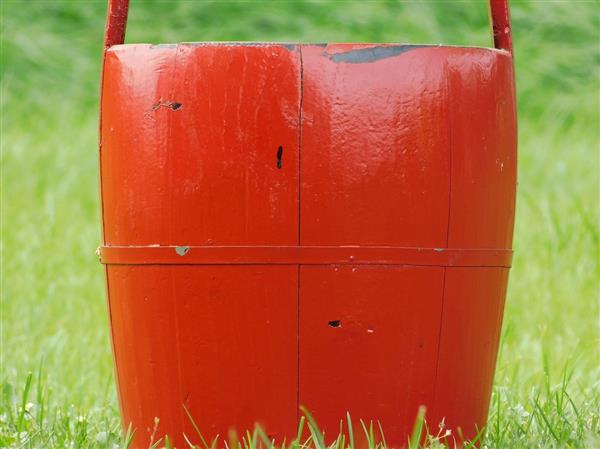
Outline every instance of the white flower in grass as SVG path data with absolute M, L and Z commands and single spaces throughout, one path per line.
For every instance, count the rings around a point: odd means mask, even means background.
M 25 411 L 28 413 L 33 413 L 35 410 L 35 404 L 31 402 L 28 402 L 25 406 Z
M 106 445 L 108 438 L 108 432 L 104 431 L 100 431 L 96 436 L 95 441 L 100 445 Z
M 512 407 L 512 410 L 518 419 L 519 424 L 523 424 L 526 422 L 530 415 L 530 413 L 526 411 L 522 404 L 517 404 L 516 406 Z

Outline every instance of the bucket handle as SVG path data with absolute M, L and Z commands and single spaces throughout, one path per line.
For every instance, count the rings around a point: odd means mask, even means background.
M 489 7 L 494 43 L 495 48 L 509 51 L 512 55 L 513 50 L 512 43 L 508 0 L 489 0 Z M 124 40 L 128 14 L 129 0 L 108 0 L 107 17 L 104 38 L 104 48 L 106 49 L 114 45 L 124 44 Z

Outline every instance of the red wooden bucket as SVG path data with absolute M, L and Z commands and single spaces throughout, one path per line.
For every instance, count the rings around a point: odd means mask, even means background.
M 354 420 L 380 420 L 389 444 L 403 446 L 420 405 L 425 405 L 432 430 L 443 417 L 447 426 L 472 438 L 486 422 L 511 257 L 516 178 L 516 127 L 512 51 L 506 1 L 490 0 L 496 48 L 379 44 L 186 43 L 173 45 L 123 44 L 128 1 L 112 0 L 109 5 L 102 83 L 100 156 L 104 246 L 99 253 L 106 272 L 114 355 L 124 425 L 136 429 L 134 447 L 144 447 L 167 434 L 177 447 L 187 447 L 183 436 L 200 445 L 188 412 L 208 439 L 261 423 L 277 441 L 295 436 L 300 404 L 308 407 L 331 439 L 348 411 Z

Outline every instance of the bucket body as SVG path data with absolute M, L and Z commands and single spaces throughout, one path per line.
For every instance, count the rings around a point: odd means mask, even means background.
M 206 439 L 226 438 L 229 428 L 252 429 L 257 421 L 278 441 L 295 437 L 301 405 L 309 409 L 329 438 L 334 438 L 347 411 L 360 430 L 359 420 L 381 422 L 389 445 L 404 445 L 420 405 L 426 405 L 428 426 L 435 432 L 439 422 L 471 439 L 486 422 L 510 263 L 516 186 L 516 126 L 512 53 L 488 48 L 360 44 L 315 45 L 203 43 L 168 45 L 114 45 L 105 51 L 101 108 L 101 178 L 104 242 L 100 255 L 106 269 L 113 346 L 123 423 L 136 429 L 134 447 L 145 447 L 167 434 L 176 447 L 187 447 L 183 435 L 200 445 L 190 414 Z

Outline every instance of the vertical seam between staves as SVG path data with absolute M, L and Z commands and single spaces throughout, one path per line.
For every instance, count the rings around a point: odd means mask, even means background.
M 301 179 L 302 133 L 302 113 L 304 90 L 303 58 L 302 51 L 302 45 L 299 45 L 300 71 L 300 94 L 298 112 L 298 246 L 301 246 L 301 213 L 302 205 L 301 200 L 302 184 Z M 300 347 L 300 296 L 301 266 L 299 263 L 297 266 L 297 381 L 296 404 L 296 425 L 300 417 Z
M 451 214 L 452 188 L 452 168 L 453 144 L 452 121 L 452 115 L 450 112 L 450 99 L 452 98 L 450 94 L 450 75 L 447 61 L 443 70 L 445 77 L 444 95 L 445 99 L 444 103 L 446 108 L 441 112 L 446 114 L 446 118 L 445 122 L 447 127 L 448 143 L 447 149 L 448 153 L 448 205 L 446 235 L 446 249 L 449 245 Z M 441 341 L 443 326 L 445 300 L 446 296 L 446 282 L 448 267 L 444 266 L 443 270 L 442 289 L 441 303 L 439 319 L 439 326 L 437 342 L 437 351 L 433 392 L 433 405 L 436 415 L 438 412 L 436 403 L 438 390 L 437 382 L 440 362 L 441 350 Z

